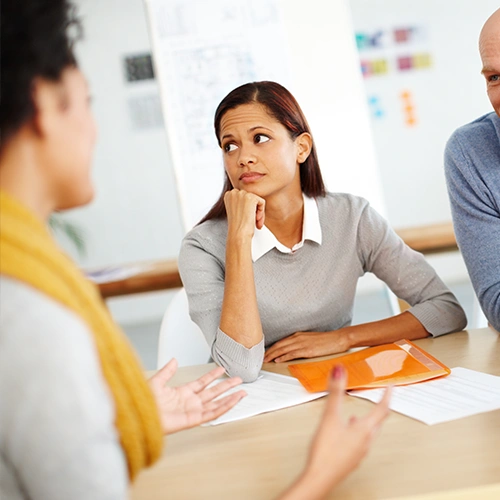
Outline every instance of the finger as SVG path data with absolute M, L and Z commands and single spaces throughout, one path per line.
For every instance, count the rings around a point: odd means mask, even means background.
M 260 229 L 264 226 L 265 216 L 265 200 L 259 198 L 259 200 L 256 207 L 256 226 L 259 230 Z
M 298 339 L 292 335 L 287 337 L 275 343 L 265 351 L 264 360 L 266 362 L 271 361 L 275 358 L 287 353 L 290 349 L 290 346 L 294 346 L 297 342 Z
M 340 410 L 344 395 L 346 386 L 347 378 L 345 370 L 341 363 L 334 366 L 329 375 L 328 387 L 329 393 L 327 400 L 324 414 L 326 419 L 340 416 Z
M 198 393 L 202 391 L 211 383 L 218 378 L 222 376 L 225 372 L 224 368 L 220 367 L 217 367 L 212 370 L 206 374 L 194 381 L 186 385 L 194 392 Z
M 170 380 L 175 373 L 177 369 L 178 363 L 176 359 L 172 358 L 169 362 L 160 369 L 156 374 L 151 377 L 151 380 L 164 386 L 168 380 Z
M 382 399 L 375 407 L 370 414 L 365 417 L 365 423 L 372 428 L 374 433 L 378 429 L 389 413 L 389 405 L 392 393 L 392 386 L 388 386 L 385 391 Z
M 269 362 L 276 359 L 288 354 L 293 351 L 303 348 L 300 339 L 292 339 L 288 338 L 281 341 L 280 345 L 275 344 L 265 353 L 264 360 L 265 362 Z
M 292 351 L 291 351 L 284 355 L 276 358 L 274 360 L 275 363 L 281 363 L 302 358 L 305 358 L 310 357 L 305 349 L 296 349 Z
M 242 379 L 238 377 L 232 377 L 234 378 L 227 379 L 199 393 L 200 398 L 204 404 L 205 403 L 215 399 L 229 390 L 241 384 L 242 383 Z
M 202 423 L 208 422 L 213 420 L 228 412 L 231 409 L 246 395 L 245 391 L 238 391 L 238 392 L 227 396 L 218 400 L 210 405 L 209 408 L 204 411 L 202 417 Z

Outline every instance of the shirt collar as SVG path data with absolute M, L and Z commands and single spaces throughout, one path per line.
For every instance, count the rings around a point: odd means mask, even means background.
M 319 218 L 319 214 L 316 199 L 307 197 L 303 193 L 304 207 L 303 229 L 302 240 L 291 249 L 280 243 L 272 232 L 265 226 L 261 230 L 255 229 L 252 241 L 252 259 L 254 263 L 265 254 L 274 248 L 283 253 L 292 253 L 301 248 L 306 240 L 311 240 L 321 245 L 322 241 L 322 233 Z

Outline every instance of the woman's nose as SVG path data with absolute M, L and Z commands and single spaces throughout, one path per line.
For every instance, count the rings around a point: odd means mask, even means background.
M 239 166 L 243 167 L 249 164 L 254 164 L 256 161 L 256 157 L 254 153 L 251 148 L 247 146 L 248 147 L 241 147 L 240 150 L 240 154 L 238 160 L 238 162 Z

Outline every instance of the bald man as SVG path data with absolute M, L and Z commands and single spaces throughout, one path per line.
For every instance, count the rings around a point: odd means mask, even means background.
M 482 70 L 486 83 L 488 96 L 495 111 L 481 117 L 455 131 L 447 143 L 445 153 L 445 171 L 452 212 L 453 222 L 458 244 L 464 259 L 476 294 L 487 319 L 496 330 L 500 332 L 500 8 L 486 22 L 480 34 L 479 48 L 483 66 Z

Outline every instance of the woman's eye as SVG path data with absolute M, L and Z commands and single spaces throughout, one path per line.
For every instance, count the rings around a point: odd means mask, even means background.
M 223 146 L 225 147 L 223 148 L 225 152 L 229 152 L 233 151 L 237 148 L 235 144 L 231 143 L 229 143 Z
M 254 137 L 254 141 L 257 143 L 262 143 L 267 142 L 271 139 L 269 137 L 263 134 L 258 134 Z

